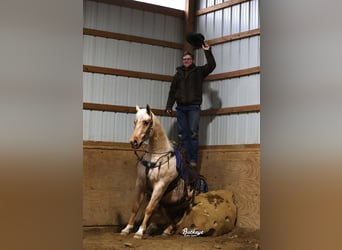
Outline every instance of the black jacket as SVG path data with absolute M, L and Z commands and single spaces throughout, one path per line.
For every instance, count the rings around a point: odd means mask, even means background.
M 213 55 L 211 50 L 203 50 L 205 54 L 208 63 L 202 66 L 197 66 L 193 64 L 186 68 L 182 66 L 176 68 L 177 72 L 174 76 L 171 84 L 167 102 L 166 109 L 172 109 L 175 102 L 180 106 L 193 105 L 201 105 L 202 103 L 203 84 L 204 78 L 210 74 L 216 67 L 216 63 Z

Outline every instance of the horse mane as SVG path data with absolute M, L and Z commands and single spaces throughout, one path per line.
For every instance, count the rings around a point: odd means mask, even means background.
M 155 114 L 151 111 L 150 111 L 153 121 L 153 130 L 150 139 L 149 143 L 151 148 L 153 147 L 155 151 L 160 152 L 165 152 L 172 151 L 173 147 L 160 121 Z

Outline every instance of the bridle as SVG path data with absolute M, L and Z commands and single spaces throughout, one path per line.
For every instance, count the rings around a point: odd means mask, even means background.
M 160 170 L 161 165 L 167 162 L 169 162 L 170 158 L 172 158 L 175 154 L 173 150 L 171 150 L 167 152 L 150 152 L 145 150 L 143 155 L 141 156 L 139 156 L 136 149 L 134 149 L 134 152 L 137 157 L 139 163 L 140 162 L 144 167 L 145 165 L 145 171 L 146 175 L 148 174 L 149 170 L 158 167 Z M 145 133 L 142 139 L 142 143 L 148 139 L 152 130 L 153 130 L 153 115 L 151 112 L 151 120 L 149 123 Z M 144 156 L 148 153 L 153 154 L 158 154 L 161 156 L 154 162 L 144 160 Z M 167 157 L 166 161 L 161 161 L 162 158 L 166 157 L 167 155 Z
M 152 132 L 153 128 L 153 115 L 151 112 L 151 120 L 148 125 L 148 127 L 142 139 L 142 142 L 146 141 L 149 137 L 151 132 Z

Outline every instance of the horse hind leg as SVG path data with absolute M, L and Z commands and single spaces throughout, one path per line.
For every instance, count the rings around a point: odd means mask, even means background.
M 175 223 L 170 223 L 169 226 L 167 226 L 163 232 L 162 236 L 170 236 L 174 234 L 176 229 L 181 225 L 185 218 L 188 214 L 189 210 L 186 210 L 183 214 L 182 218 L 181 218 Z
M 159 207 L 161 208 L 160 210 L 164 219 L 166 219 L 166 223 L 167 227 L 163 230 L 162 235 L 165 236 L 170 236 L 174 234 L 174 229 L 175 227 L 173 222 L 170 217 L 170 215 L 165 207 L 165 205 Z
M 165 236 L 170 236 L 174 234 L 174 226 L 175 225 L 171 224 L 165 228 L 162 235 Z

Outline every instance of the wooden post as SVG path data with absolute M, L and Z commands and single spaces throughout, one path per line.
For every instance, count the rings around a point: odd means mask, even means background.
M 186 0 L 185 3 L 185 18 L 184 37 L 185 37 L 187 33 L 192 32 L 194 32 L 195 26 L 195 0 Z M 184 51 L 188 51 L 192 53 L 193 52 L 193 48 L 190 44 L 185 41 L 184 42 Z

